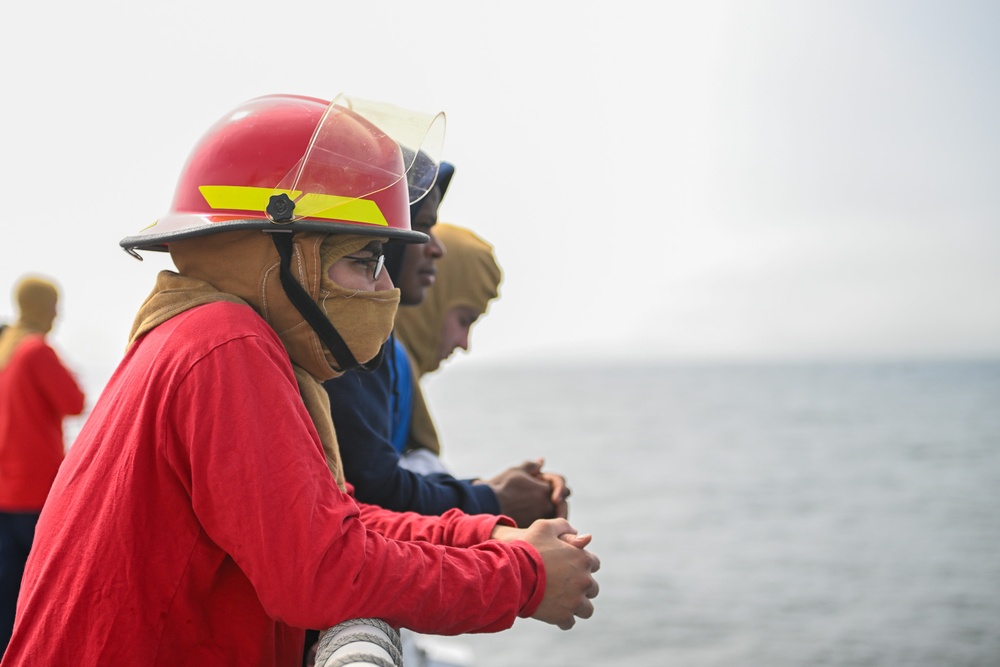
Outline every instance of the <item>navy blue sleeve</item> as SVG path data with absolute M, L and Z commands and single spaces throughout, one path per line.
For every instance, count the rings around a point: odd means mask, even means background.
M 470 514 L 500 514 L 499 505 L 495 495 L 488 485 L 457 479 L 446 474 L 421 475 L 399 467 L 399 455 L 390 443 L 390 414 L 391 378 L 387 364 L 383 362 L 375 371 L 354 370 L 323 384 L 330 398 L 332 416 L 347 481 L 354 485 L 357 500 L 397 511 L 412 511 L 427 515 L 438 515 L 457 507 Z

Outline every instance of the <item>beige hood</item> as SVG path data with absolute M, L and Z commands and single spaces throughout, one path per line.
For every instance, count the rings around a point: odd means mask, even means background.
M 446 253 L 438 262 L 435 282 L 420 305 L 400 308 L 396 316 L 395 331 L 417 364 L 413 371 L 418 377 L 439 367 L 438 355 L 445 316 L 454 306 L 468 306 L 479 315 L 485 313 L 491 300 L 497 298 L 502 275 L 491 245 L 467 229 L 446 223 L 440 223 L 434 226 L 434 236 L 443 243 Z
M 41 278 L 29 277 L 21 280 L 15 287 L 14 294 L 19 312 L 17 321 L 6 328 L 0 336 L 0 369 L 6 366 L 23 339 L 30 335 L 44 335 L 51 331 L 56 314 L 56 307 L 58 300 L 58 290 L 54 284 Z

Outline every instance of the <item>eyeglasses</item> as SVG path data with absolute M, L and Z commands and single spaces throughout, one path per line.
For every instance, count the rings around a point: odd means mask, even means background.
M 373 266 L 372 273 L 372 281 L 378 280 L 378 279 L 384 266 L 385 258 L 385 254 L 379 254 L 378 256 L 368 257 L 346 256 L 343 258 L 362 263 L 369 266 Z

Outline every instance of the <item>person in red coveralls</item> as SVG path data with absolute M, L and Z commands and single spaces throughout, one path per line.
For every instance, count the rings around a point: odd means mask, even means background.
M 35 277 L 26 277 L 19 281 L 13 293 L 20 315 L 13 325 L 4 327 L 0 336 L 0 655 L 6 647 L 12 631 L 19 588 L 26 560 L 32 545 L 36 522 L 64 456 L 63 418 L 80 414 L 84 406 L 84 395 L 72 374 L 63 365 L 55 352 L 46 342 L 46 335 L 52 328 L 57 312 L 58 290 L 50 281 Z
M 24 576 L 14 631 L 2 665 L 299 665 L 306 628 L 329 628 L 350 619 L 378 618 L 393 627 L 438 634 L 500 631 L 520 617 L 532 617 L 567 629 L 592 615 L 599 561 L 566 519 L 543 520 L 519 529 L 509 517 L 449 512 L 439 517 L 400 513 L 356 502 L 341 470 L 329 402 L 321 382 L 357 366 L 370 365 L 390 333 L 399 296 L 383 268 L 385 242 L 426 242 L 427 238 L 409 227 L 407 170 L 436 164 L 403 160 L 418 149 L 431 153 L 440 119 L 342 97 L 331 102 L 293 95 L 271 95 L 248 101 L 224 116 L 204 135 L 186 162 L 169 214 L 120 244 L 128 251 L 167 250 L 178 271 L 162 271 L 135 320 L 126 353 L 90 414 L 59 472 L 41 515 Z

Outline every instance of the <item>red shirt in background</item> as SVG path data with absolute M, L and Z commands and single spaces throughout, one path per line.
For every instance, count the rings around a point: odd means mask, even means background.
M 24 338 L 18 345 L 6 366 L 0 369 L 0 512 L 37 512 L 42 508 L 58 469 L 64 458 L 63 420 L 66 416 L 80 414 L 84 406 L 84 395 L 73 376 L 62 364 L 53 349 L 47 345 L 43 335 L 35 334 Z

